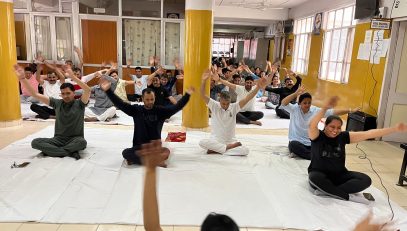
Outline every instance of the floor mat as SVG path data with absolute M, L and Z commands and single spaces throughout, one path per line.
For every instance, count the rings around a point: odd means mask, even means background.
M 376 202 L 370 206 L 328 198 L 314 196 L 308 189 L 306 169 L 310 161 L 288 158 L 287 136 L 241 135 L 236 138 L 251 149 L 248 157 L 238 157 L 215 155 L 207 155 L 197 146 L 200 139 L 209 137 L 209 133 L 199 132 L 187 132 L 186 143 L 166 143 L 172 152 L 168 169 L 159 169 L 159 197 L 161 221 L 162 225 L 190 225 L 199 226 L 208 213 L 213 212 L 229 214 L 241 227 L 290 228 L 313 230 L 319 229 L 330 230 L 348 230 L 371 208 L 376 217 L 386 217 L 390 215 L 385 195 L 373 187 L 366 190 L 374 195 Z M 96 128 L 87 128 L 84 133 L 89 145 L 81 154 L 83 158 L 77 161 L 71 158 L 50 158 L 38 157 L 38 151 L 31 149 L 30 144 L 32 139 L 38 137 L 51 137 L 53 133 L 53 125 L 8 146 L 0 151 L 0 222 L 20 222 L 31 221 L 53 223 L 109 223 L 142 224 L 142 206 L 141 197 L 143 178 L 143 168 L 125 166 L 120 152 L 131 145 L 132 131 Z M 407 230 L 407 212 L 393 203 L 398 229 Z M 21 163 L 26 161 L 32 162 L 24 168 L 9 168 L 14 162 Z

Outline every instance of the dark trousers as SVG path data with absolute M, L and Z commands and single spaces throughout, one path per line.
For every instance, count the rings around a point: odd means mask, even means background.
M 280 108 L 281 107 L 277 107 L 275 110 L 278 117 L 285 119 L 290 119 L 290 113 L 285 110 Z
M 127 94 L 127 97 L 129 101 L 136 102 L 140 102 L 142 101 L 141 96 L 142 95 L 134 94 Z
M 123 158 L 127 160 L 129 164 L 133 164 L 142 165 L 141 159 L 139 155 L 137 153 L 138 149 L 134 147 L 130 148 L 128 148 L 123 150 L 122 152 Z
M 236 121 L 239 123 L 250 124 L 251 121 L 256 121 L 262 118 L 263 118 L 264 115 L 263 112 L 257 111 L 247 111 L 245 112 L 239 112 L 236 116 Z
M 70 156 L 71 153 L 77 152 L 86 148 L 87 142 L 83 137 L 78 136 L 76 137 L 64 137 L 42 138 L 37 138 L 33 140 L 31 144 L 32 148 L 42 151 L 46 155 L 53 157 L 61 157 Z
M 298 156 L 304 159 L 310 160 L 311 158 L 311 146 L 307 146 L 298 141 L 292 140 L 294 141 L 290 141 L 288 147 L 290 152 L 293 153 Z
M 316 171 L 310 171 L 309 174 L 309 182 L 312 187 L 321 191 L 333 197 L 340 199 L 349 200 L 349 194 L 361 192 L 367 188 L 371 185 L 371 178 L 367 175 L 363 173 L 349 171 L 341 173 L 333 174 L 327 174 L 322 172 Z
M 46 106 L 41 106 L 37 104 L 32 104 L 30 107 L 30 108 L 33 112 L 37 113 L 39 118 L 44 119 L 49 119 L 50 116 L 55 116 L 55 110 Z

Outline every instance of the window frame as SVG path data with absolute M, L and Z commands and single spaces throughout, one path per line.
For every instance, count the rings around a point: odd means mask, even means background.
M 310 52 L 312 33 L 314 20 L 314 16 L 309 16 L 304 18 L 296 19 L 294 22 L 294 30 L 293 32 L 294 36 L 294 40 L 292 46 L 292 51 L 293 49 L 292 56 L 292 70 L 297 73 L 305 75 L 308 73 L 308 69 L 310 56 Z M 302 36 L 306 37 L 306 42 L 307 44 L 305 46 L 301 47 L 303 49 L 302 53 L 304 54 L 304 58 L 300 57 L 298 57 L 300 51 L 296 45 L 299 38 L 300 40 Z M 303 61 L 304 65 L 303 69 L 299 68 L 298 64 L 300 60 Z M 304 32 L 302 26 L 308 27 L 307 24 L 307 19 L 311 20 L 310 24 L 310 28 L 304 28 Z M 300 24 L 300 29 L 299 27 L 296 31 L 296 27 Z M 304 25 L 302 25 L 302 21 L 305 21 Z M 300 45 L 302 41 L 300 41 L 298 45 Z
M 355 5 L 349 5 L 339 8 L 335 9 L 325 12 L 323 25 L 324 31 L 324 36 L 322 42 L 321 54 L 319 72 L 318 77 L 319 79 L 342 84 L 347 84 L 349 81 L 349 77 L 351 60 L 353 48 L 353 40 L 355 32 L 356 24 L 356 20 L 354 20 Z M 346 30 L 346 42 L 345 40 L 343 55 L 342 60 L 338 60 L 340 57 L 336 57 L 336 61 L 331 60 L 331 56 L 334 46 L 332 46 L 334 38 L 335 31 L 339 31 L 339 35 L 338 44 L 336 52 L 337 55 L 341 54 L 339 50 L 341 46 L 342 34 L 342 30 Z M 343 25 L 344 19 L 345 10 L 352 7 L 352 10 L 350 24 L 345 26 Z M 336 27 L 337 12 L 342 11 L 342 17 L 340 26 Z M 329 72 L 331 64 L 335 64 L 335 68 L 334 77 L 330 77 Z M 332 24 L 332 28 L 328 28 L 329 24 L 328 20 L 331 12 L 334 16 Z M 326 40 L 328 35 L 330 33 L 328 54 L 324 53 L 327 42 Z M 342 65 L 340 75 L 339 77 L 337 72 L 338 65 Z M 326 70 L 324 70 L 324 66 L 326 62 Z M 327 58 L 323 59 L 326 54 Z

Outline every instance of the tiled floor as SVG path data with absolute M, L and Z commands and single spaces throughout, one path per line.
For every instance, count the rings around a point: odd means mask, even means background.
M 359 147 L 368 154 L 368 158 L 372 161 L 374 168 L 378 173 L 389 193 L 391 199 L 407 210 L 407 187 L 401 187 L 396 185 L 400 171 L 400 168 L 404 152 L 399 148 L 397 144 L 390 144 L 379 141 L 367 141 L 359 144 Z M 0 231 L 95 231 L 144 231 L 143 226 L 125 225 L 91 225 L 59 224 L 16 223 L 0 223 Z M 23 138 L 51 124 L 46 122 L 34 122 L 24 121 L 22 126 L 9 128 L 0 128 L 0 149 L 15 141 Z M 383 191 L 384 190 L 380 183 L 379 177 L 373 171 L 367 159 L 362 159 L 363 153 L 355 147 L 357 146 L 353 144 L 347 146 L 347 168 L 351 170 L 361 171 L 367 174 L 372 178 L 374 186 Z M 287 130 L 270 130 L 248 129 L 237 129 L 237 134 L 252 134 L 275 135 L 287 135 Z M 200 231 L 199 227 L 163 226 L 163 231 Z M 163 131 L 181 131 L 185 129 L 178 126 L 165 126 Z M 262 229 L 241 227 L 241 231 L 262 231 L 266 230 L 271 231 L 280 229 Z M 104 128 L 133 130 L 133 128 L 129 126 L 103 126 Z M 85 125 L 88 127 L 98 127 L 102 125 Z

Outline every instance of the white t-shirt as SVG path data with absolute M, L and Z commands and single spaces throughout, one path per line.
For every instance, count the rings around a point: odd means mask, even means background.
M 61 85 L 60 80 L 57 80 L 55 84 L 51 84 L 47 81 L 44 81 L 42 85 L 42 86 L 44 89 L 44 95 L 50 97 L 58 99 L 62 99 L 60 95 L 60 87 Z
M 142 95 L 142 91 L 146 88 L 147 88 L 147 83 L 148 75 L 142 75 L 139 79 L 136 75 L 132 75 L 133 82 L 134 80 L 135 82 L 135 94 L 140 95 Z
M 248 95 L 250 94 L 250 92 L 256 89 L 253 86 L 251 91 L 248 91 L 247 91 L 244 86 L 237 85 L 236 87 L 237 101 L 235 102 L 239 102 L 243 99 Z M 240 111 L 244 112 L 247 111 L 254 111 L 255 97 L 253 97 Z
M 210 99 L 207 106 L 211 111 L 211 135 L 218 141 L 225 144 L 228 144 L 235 141 L 236 114 L 240 111 L 239 103 L 231 103 L 227 110 L 222 109 L 220 103 L 212 99 Z

